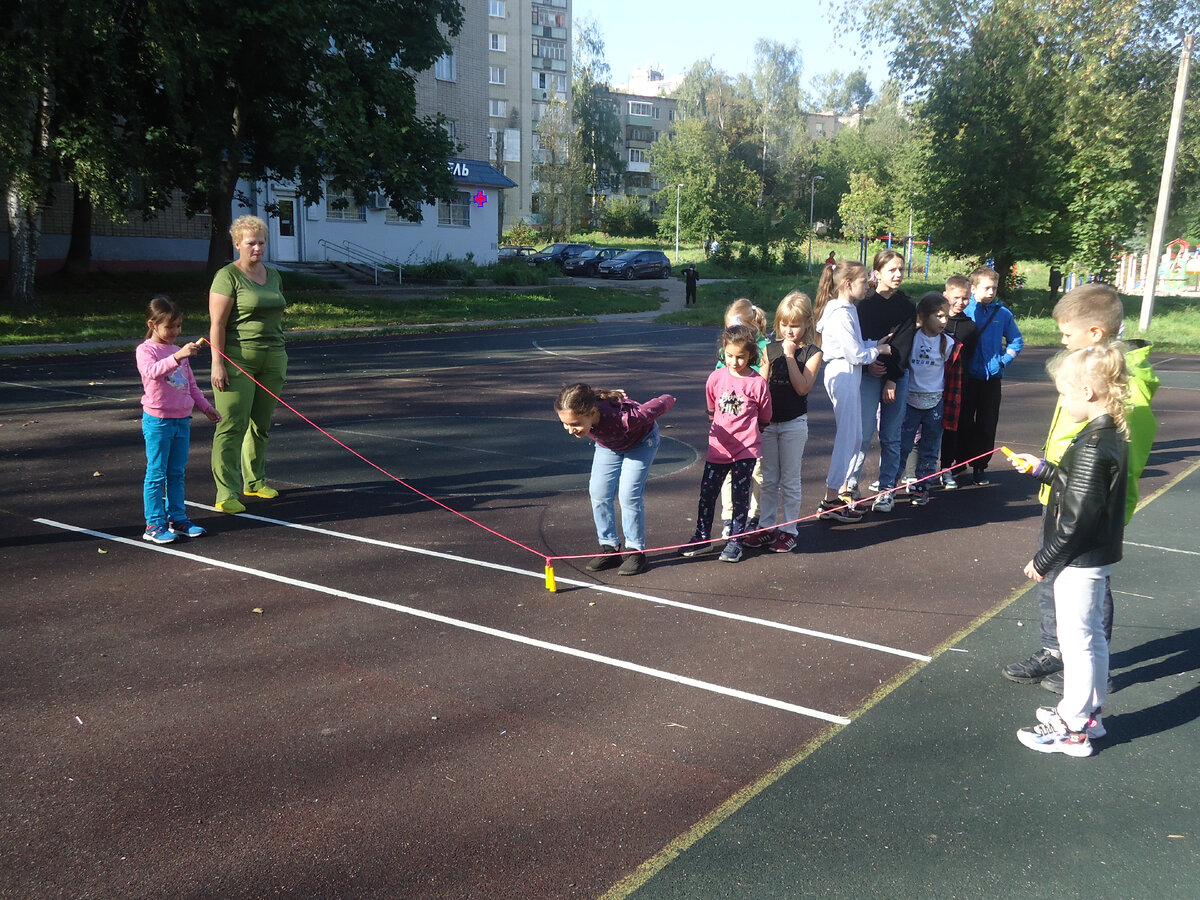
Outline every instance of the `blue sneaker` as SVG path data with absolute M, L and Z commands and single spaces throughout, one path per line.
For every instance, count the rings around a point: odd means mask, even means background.
M 183 520 L 168 522 L 168 530 L 173 534 L 181 537 L 194 538 L 202 536 L 206 533 L 206 529 L 197 525 L 186 519 Z
M 145 541 L 161 545 L 168 544 L 176 540 L 176 534 L 171 531 L 167 528 L 162 526 L 148 526 L 141 539 Z
M 743 550 L 740 543 L 731 540 L 726 545 L 719 557 L 720 561 L 732 563 L 740 562 L 743 557 Z

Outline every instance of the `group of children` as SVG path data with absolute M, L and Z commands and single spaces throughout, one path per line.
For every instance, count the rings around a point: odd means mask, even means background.
M 1024 344 L 1012 314 L 996 296 L 997 274 L 988 267 L 948 279 L 944 293 L 928 292 L 915 307 L 899 288 L 903 257 L 887 250 L 876 257 L 874 287 L 865 266 L 852 260 L 826 264 L 815 303 L 798 290 L 787 294 L 777 308 L 769 341 L 764 311 L 743 299 L 729 306 L 717 366 L 705 382 L 710 425 L 694 534 L 678 552 L 687 558 L 713 552 L 712 529 L 721 487 L 728 486 L 729 534 L 719 559 L 738 563 L 748 548 L 784 553 L 795 550 L 801 509 L 801 468 L 808 435 L 807 398 L 824 363 L 824 384 L 834 410 L 835 438 L 819 518 L 847 523 L 861 519 L 857 481 L 876 426 L 881 444 L 880 476 L 871 509 L 891 510 L 901 465 L 915 445 L 919 449 L 911 502 L 923 506 L 940 459 L 943 488 L 955 488 L 954 469 L 973 468 L 975 483 L 985 484 L 999 413 L 1002 373 Z M 1106 732 L 1101 719 L 1108 689 L 1108 648 L 1113 616 L 1110 570 L 1122 555 L 1123 529 L 1138 503 L 1137 480 L 1146 465 L 1156 428 L 1150 402 L 1158 385 L 1145 342 L 1120 343 L 1124 306 L 1108 284 L 1086 284 L 1065 295 L 1052 311 L 1066 349 L 1049 366 L 1059 395 L 1043 457 L 1009 453 L 1013 466 L 1042 482 L 1043 523 L 1039 548 L 1023 571 L 1036 582 L 1043 647 L 1027 659 L 1004 668 L 1006 679 L 1043 684 L 1063 696 L 1058 706 L 1036 709 L 1037 725 L 1018 731 L 1019 741 L 1035 750 L 1087 757 Z M 601 552 L 585 566 L 592 573 L 619 566 L 621 576 L 645 572 L 644 488 L 660 442 L 657 419 L 677 403 L 669 394 L 641 404 L 619 391 L 601 391 L 576 383 L 562 389 L 553 407 L 567 432 L 596 442 L 589 490 Z M 183 313 L 161 294 L 148 304 L 146 339 L 135 352 L 144 387 L 142 424 L 148 460 L 144 488 L 145 541 L 161 544 L 206 533 L 188 519 L 183 501 L 192 408 L 216 424 L 222 417 L 200 391 L 189 366 L 199 344 L 177 345 Z M 613 507 L 619 498 L 626 549 L 621 553 Z
M 773 340 L 766 340 L 765 313 L 742 299 L 729 308 L 719 344 L 720 364 L 707 378 L 706 397 L 711 424 L 694 533 L 678 553 L 689 558 L 714 551 L 712 531 L 719 489 L 728 481 L 731 494 L 730 528 L 719 559 L 738 563 L 747 547 L 788 553 L 796 547 L 796 525 L 801 509 L 801 465 L 808 434 L 806 401 L 821 368 L 834 413 L 835 437 L 819 518 L 852 523 L 863 517 L 857 481 L 875 429 L 881 437 L 880 475 L 871 510 L 891 511 L 903 462 L 917 446 L 916 482 L 906 490 L 916 506 L 928 502 L 929 483 L 941 467 L 943 488 L 952 489 L 969 466 L 975 483 L 985 485 L 996 436 L 1003 372 L 1024 346 L 1012 313 L 997 296 L 998 276 L 990 267 L 948 279 L 944 293 L 928 292 L 915 306 L 899 289 L 903 258 L 887 250 L 876 257 L 874 286 L 865 265 L 852 261 L 826 263 L 815 304 L 799 291 L 786 295 L 775 312 Z M 1121 558 L 1124 525 L 1137 503 L 1137 479 L 1146 464 L 1156 427 L 1149 404 L 1158 383 L 1147 361 L 1149 345 L 1118 342 L 1124 311 L 1115 289 L 1090 283 L 1063 297 L 1053 311 L 1066 349 L 1049 365 L 1059 397 L 1043 458 L 1009 453 L 1014 467 L 1042 481 L 1043 525 L 1038 551 L 1023 570 L 1037 584 L 1044 647 L 1028 659 L 1004 668 L 1005 677 L 1025 683 L 1045 682 L 1064 697 L 1057 706 L 1036 709 L 1037 724 L 1017 732 L 1021 743 L 1036 750 L 1085 757 L 1093 752 L 1091 741 L 1106 735 L 1101 716 L 1107 693 L 1109 640 L 1112 624 L 1111 566 Z M 612 448 L 649 432 L 647 425 L 675 404 L 672 396 L 642 406 L 619 393 L 609 396 L 576 384 L 561 394 L 555 409 L 570 432 Z M 587 566 L 591 572 L 616 564 L 617 540 L 610 522 L 617 478 L 599 479 L 593 468 L 592 499 L 603 552 Z M 653 453 L 635 460 L 628 500 L 637 506 L 623 575 L 644 572 L 643 491 Z M 757 520 L 752 505 L 757 470 L 761 484 Z M 565 399 L 570 392 L 586 399 L 575 409 Z M 601 422 L 614 423 L 607 434 L 595 430 Z

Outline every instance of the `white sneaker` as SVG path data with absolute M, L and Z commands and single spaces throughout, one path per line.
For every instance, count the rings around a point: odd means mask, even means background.
M 1088 738 L 1097 739 L 1105 737 L 1107 733 L 1106 729 L 1099 714 L 1095 714 L 1088 722 L 1085 729 Z M 1039 723 L 1044 724 L 1050 723 L 1056 718 L 1060 718 L 1055 707 L 1039 707 L 1035 714 Z
M 892 490 L 887 490 L 880 494 L 874 501 L 871 508 L 873 512 L 883 513 L 887 513 L 892 511 L 894 507 L 894 498 Z
M 1042 753 L 1062 753 L 1075 757 L 1086 757 L 1092 755 L 1093 747 L 1086 731 L 1070 731 L 1056 710 L 1048 708 L 1047 721 L 1030 728 L 1020 728 L 1017 733 L 1018 740 L 1026 747 Z

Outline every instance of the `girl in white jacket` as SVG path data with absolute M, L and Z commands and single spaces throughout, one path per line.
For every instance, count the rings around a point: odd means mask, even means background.
M 820 519 L 850 523 L 862 520 L 863 513 L 857 509 L 847 489 L 846 480 L 861 464 L 861 443 L 862 433 L 860 388 L 862 367 L 891 352 L 888 334 L 873 345 L 864 344 L 854 306 L 870 292 L 867 268 L 857 261 L 841 261 L 832 266 L 832 291 L 836 296 L 824 297 L 819 290 L 815 310 L 818 338 L 825 359 L 824 384 L 834 410 L 836 431 L 824 498 L 819 505 Z

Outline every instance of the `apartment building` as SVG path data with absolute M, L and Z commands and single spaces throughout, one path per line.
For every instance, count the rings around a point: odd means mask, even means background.
M 621 154 L 626 168 L 620 184 L 614 192 L 645 199 L 653 212 L 658 212 L 651 198 L 661 187 L 652 177 L 650 170 L 650 149 L 654 142 L 673 129 L 678 112 L 677 102 L 674 98 L 646 93 L 633 93 L 615 90 L 608 92 L 621 124 Z
M 536 224 L 538 217 L 533 204 L 536 187 L 533 175 L 536 152 L 535 129 L 548 104 L 556 99 L 570 105 L 572 25 L 570 0 L 487 0 L 488 105 L 488 129 L 490 149 L 488 159 L 495 168 L 517 183 L 517 187 L 504 193 L 502 217 L 504 229 L 521 220 Z

